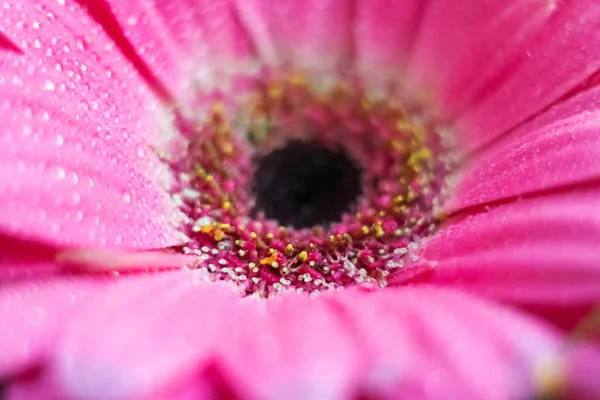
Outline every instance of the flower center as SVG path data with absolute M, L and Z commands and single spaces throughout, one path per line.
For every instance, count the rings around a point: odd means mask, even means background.
M 172 197 L 187 217 L 181 229 L 190 240 L 180 251 L 197 256 L 197 266 L 215 279 L 236 281 L 248 294 L 269 297 L 283 290 L 315 292 L 356 284 L 385 286 L 390 273 L 401 271 L 406 264 L 410 250 L 434 231 L 438 223 L 433 211 L 440 199 L 444 180 L 450 167 L 439 136 L 431 124 L 415 122 L 399 103 L 392 88 L 385 95 L 373 96 L 356 80 L 346 79 L 324 85 L 311 84 L 304 77 L 292 74 L 277 77 L 265 76 L 244 92 L 235 94 L 235 101 L 215 103 L 206 120 L 196 124 L 182 124 L 180 130 L 186 139 L 181 151 L 174 153 L 170 163 L 176 179 Z
M 360 172 L 343 149 L 330 149 L 316 142 L 304 142 L 295 140 L 288 143 L 283 147 L 257 159 L 253 189 L 255 196 L 255 209 L 263 213 L 267 219 L 277 221 L 281 225 L 300 229 L 315 226 L 328 226 L 333 222 L 338 222 L 344 213 L 349 211 L 351 205 L 355 203 L 361 191 Z M 259 212 L 254 214 L 261 218 Z

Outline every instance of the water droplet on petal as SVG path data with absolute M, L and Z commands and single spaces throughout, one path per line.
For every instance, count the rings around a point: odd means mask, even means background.
M 132 26 L 137 24 L 139 20 L 139 17 L 136 15 L 131 15 L 127 20 L 127 24 Z
M 55 180 L 60 181 L 64 180 L 66 176 L 66 172 L 64 168 L 60 167 L 55 167 L 52 172 L 52 175 Z
M 45 82 L 44 86 L 44 90 L 49 91 L 54 91 L 56 87 L 55 83 L 49 80 Z

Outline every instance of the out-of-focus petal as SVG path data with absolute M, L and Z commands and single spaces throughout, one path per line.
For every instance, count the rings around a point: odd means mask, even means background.
M 0 379 L 9 374 L 14 374 L 38 365 L 46 360 L 50 353 L 54 353 L 57 338 L 74 310 L 87 296 L 96 291 L 103 285 L 103 280 L 94 280 L 75 278 L 59 279 L 51 278 L 0 286 L 0 351 L 2 355 L 0 359 Z
M 227 330 L 228 334 L 223 336 L 218 355 L 218 365 L 238 396 L 242 397 L 268 399 L 306 399 L 310 398 L 335 399 L 352 398 L 360 386 L 361 370 L 366 371 L 359 344 L 353 336 L 351 328 L 337 311 L 328 304 L 326 299 L 312 298 L 303 294 L 292 293 L 266 301 L 249 299 L 234 311 L 234 318 L 239 322 Z
M 600 69 L 600 9 L 596 0 L 579 0 L 577 1 L 546 1 L 547 6 L 556 8 L 542 27 L 507 58 L 500 69 L 482 85 L 482 89 L 464 108 L 464 112 L 457 117 L 453 128 L 463 149 L 467 150 L 476 148 L 521 123 L 557 100 Z M 446 97 L 445 103 L 452 102 L 452 93 Z M 471 79 L 477 80 L 476 73 Z M 458 88 L 459 92 L 465 89 Z
M 481 90 L 489 87 L 493 78 L 502 73 L 507 74 L 503 69 L 515 52 L 524 51 L 523 47 L 555 11 L 556 5 L 554 1 L 542 0 L 471 0 L 457 2 L 452 0 L 434 0 L 427 3 L 418 36 L 415 42 L 409 65 L 408 78 L 411 87 L 419 91 L 419 95 L 426 96 L 444 116 L 453 115 L 471 103 Z
M 545 197 L 520 200 L 477 214 L 464 217 L 458 216 L 446 222 L 446 226 L 418 248 L 416 264 L 407 268 L 421 271 L 426 274 L 421 279 L 440 285 L 446 285 L 466 289 L 488 297 L 548 311 L 545 315 L 558 322 L 574 314 L 580 319 L 600 302 L 600 253 L 597 248 L 600 241 L 600 190 L 596 187 L 590 189 L 573 191 Z M 397 273 L 398 283 L 404 282 L 403 271 Z
M 171 97 L 187 103 L 197 94 L 198 84 L 211 83 L 212 77 L 216 71 L 235 72 L 239 65 L 254 55 L 251 41 L 240 23 L 233 0 L 194 0 L 172 1 L 121 0 L 109 1 L 79 0 L 108 31 L 117 42 L 123 45 L 122 41 L 135 52 L 158 78 L 170 93 Z
M 104 295 L 89 302 L 85 310 L 71 320 L 70 327 L 57 347 L 56 361 L 49 372 L 65 387 L 65 391 L 75 398 L 97 399 L 144 398 L 179 385 L 198 376 L 213 360 L 213 353 L 217 344 L 225 334 L 226 321 L 231 319 L 240 297 L 233 287 L 206 281 L 201 273 L 187 271 L 146 276 L 112 288 Z
M 152 398 L 159 393 L 196 393 L 203 388 L 214 391 L 218 388 L 241 398 L 345 398 L 362 395 L 375 395 L 393 399 L 404 393 L 432 399 L 450 393 L 459 398 L 524 398 L 535 392 L 534 370 L 540 360 L 559 351 L 560 338 L 553 330 L 502 308 L 454 291 L 429 287 L 400 288 L 373 292 L 351 290 L 328 293 L 322 296 L 289 293 L 267 301 L 253 298 L 241 299 L 233 287 L 205 282 L 200 272 L 182 271 L 137 279 L 112 288 L 90 301 L 70 319 L 66 333 L 56 347 L 55 358 L 43 372 L 42 382 L 48 382 L 73 398 L 99 399 Z M 487 360 L 487 370 L 481 371 L 481 356 Z
M 466 207 L 475 206 L 521 195 L 578 184 L 600 177 L 600 88 L 594 88 L 552 108 L 537 118 L 519 127 L 516 131 L 469 159 L 453 179 L 453 193 L 444 206 L 444 212 L 451 213 Z
M 598 360 L 600 356 L 600 347 L 597 345 L 588 344 L 575 346 L 571 351 L 567 367 L 569 374 L 567 380 L 566 391 L 569 395 L 569 398 L 585 400 L 594 400 L 600 398 L 600 385 L 596 377 L 600 376 L 600 364 Z
M 353 2 L 348 0 L 308 0 L 299 2 L 294 0 L 236 0 L 240 18 L 251 35 L 258 51 L 263 60 L 270 64 L 288 64 L 298 67 L 321 70 L 350 61 L 353 43 L 352 28 L 354 8 Z
M 426 2 L 419 0 L 358 0 L 356 4 L 355 19 L 353 31 L 355 51 L 355 62 L 360 71 L 369 76 L 380 78 L 388 78 L 399 77 L 400 73 L 408 59 L 409 54 L 417 33 L 423 10 Z
M 331 296 L 331 300 L 341 308 L 335 309 L 358 339 L 357 343 L 364 356 L 363 367 L 367 366 L 368 375 L 362 377 L 363 392 L 376 398 L 475 399 L 531 398 L 536 391 L 533 372 L 544 358 L 556 351 L 559 344 L 557 336 L 544 326 L 508 310 L 453 290 L 422 285 L 367 293 L 343 292 Z M 481 369 L 481 360 L 486 360 L 486 369 Z
M 0 231 L 30 239 L 46 241 L 52 244 L 101 247 L 150 248 L 172 245 L 178 241 L 173 225 L 175 216 L 174 208 L 160 185 L 167 177 L 147 141 L 161 136 L 161 120 L 165 114 L 141 79 L 98 26 L 87 18 L 86 14 L 74 4 L 26 2 L 19 2 L 2 9 L 2 14 L 11 40 L 25 53 L 3 53 L 0 63 Z

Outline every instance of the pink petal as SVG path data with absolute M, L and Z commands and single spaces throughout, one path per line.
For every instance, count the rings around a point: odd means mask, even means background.
M 444 227 L 429 240 L 422 244 L 417 252 L 418 260 L 411 269 L 428 271 L 427 281 L 437 284 L 463 288 L 476 293 L 504 301 L 541 307 L 547 310 L 546 316 L 557 321 L 575 312 L 580 318 L 600 301 L 600 254 L 597 247 L 600 242 L 600 191 L 597 186 L 591 189 L 575 191 L 514 202 L 478 214 L 450 219 Z M 398 282 L 403 282 L 403 271 L 397 274 Z
M 344 291 L 331 297 L 333 301 L 339 304 L 341 316 L 358 338 L 358 346 L 366 355 L 362 373 L 367 372 L 364 392 L 375 398 L 463 399 L 468 398 L 486 399 L 531 398 L 535 390 L 532 372 L 544 358 L 554 353 L 558 344 L 553 332 L 539 324 L 505 309 L 455 291 L 422 285 L 367 293 Z M 483 359 L 487 368 L 480 368 Z
M 218 365 L 227 381 L 231 383 L 236 394 L 242 398 L 279 399 L 338 399 L 353 398 L 358 386 L 364 360 L 360 353 L 360 345 L 353 337 L 342 315 L 327 306 L 324 299 L 315 300 L 305 295 L 291 293 L 268 301 L 247 299 L 233 313 L 236 323 L 223 338 L 218 355 Z
M 234 0 L 195 0 L 171 1 L 120 0 L 108 1 L 78 0 L 87 6 L 94 17 L 99 20 L 121 47 L 128 48 L 133 44 L 134 57 L 141 59 L 169 90 L 171 96 L 186 103 L 197 94 L 198 82 L 211 83 L 216 72 L 237 70 L 238 64 L 253 56 L 253 49 L 245 30 L 240 24 L 234 4 Z M 119 25 L 114 24 L 115 17 Z M 124 33 L 123 39 L 118 35 Z
M 408 78 L 412 86 L 420 87 L 420 95 L 431 99 L 442 114 L 446 116 L 454 114 L 473 102 L 482 89 L 488 89 L 492 79 L 497 77 L 511 57 L 518 51 L 523 51 L 523 47 L 555 11 L 556 6 L 553 1 L 543 0 L 471 0 L 458 2 L 451 0 L 430 1 L 424 14 L 418 38 L 415 42 L 409 67 Z
M 30 282 L 9 284 L 0 287 L 0 351 L 2 355 L 0 359 L 0 377 L 19 372 L 37 365 L 45 360 L 55 350 L 57 337 L 64 327 L 73 311 L 86 297 L 100 289 L 103 285 L 103 280 L 92 280 L 77 278 L 60 279 L 50 278 Z
M 353 31 L 356 55 L 356 61 L 359 69 L 368 75 L 381 78 L 383 77 L 397 76 L 408 59 L 409 51 L 415 39 L 425 2 L 417 0 L 358 0 L 356 5 L 355 20 Z
M 600 9 L 596 0 L 583 0 L 564 2 L 545 2 L 555 9 L 548 20 L 531 39 L 522 44 L 512 56 L 506 58 L 502 68 L 491 80 L 487 80 L 482 90 L 458 118 L 453 129 L 459 137 L 461 145 L 466 149 L 473 149 L 517 125 L 549 105 L 576 87 L 600 68 Z M 457 93 L 453 92 L 446 98 L 450 100 Z
M 65 392 L 76 398 L 96 399 L 141 398 L 162 390 L 169 391 L 183 381 L 191 380 L 212 362 L 211 354 L 223 334 L 223 322 L 231 318 L 231 313 L 240 296 L 229 286 L 206 282 L 201 274 L 187 271 L 183 273 L 167 273 L 133 280 L 124 286 L 114 287 L 103 296 L 95 298 L 81 314 L 72 319 L 69 330 L 57 348 L 57 359 L 50 372 L 64 387 Z M 90 346 L 90 339 L 94 340 L 94 345 Z
M 56 348 L 56 359 L 49 365 L 40 382 L 52 382 L 59 392 L 85 399 L 164 398 L 165 393 L 177 393 L 181 398 L 202 388 L 219 388 L 238 398 L 352 398 L 367 394 L 396 399 L 400 393 L 419 398 L 439 398 L 441 392 L 451 394 L 458 398 L 525 398 L 534 391 L 533 370 L 547 355 L 556 355 L 560 343 L 557 334 L 536 322 L 463 294 L 429 287 L 402 288 L 372 292 L 353 290 L 333 292 L 317 297 L 294 293 L 284 294 L 271 300 L 240 298 L 232 287 L 205 282 L 198 271 L 182 271 L 128 281 L 91 300 L 71 318 L 66 333 Z M 486 369 L 481 369 L 481 358 L 486 359 Z
M 175 214 L 170 201 L 158 184 L 166 179 L 160 164 L 146 140 L 160 135 L 161 118 L 167 118 L 137 74 L 117 51 L 101 29 L 87 18 L 86 14 L 73 4 L 26 2 L 3 9 L 4 24 L 10 28 L 8 35 L 26 54 L 5 53 L 0 60 L 0 223 L 0 232 L 61 245 L 139 248 L 163 247 L 179 242 L 172 224 Z
M 569 398 L 585 400 L 592 400 L 600 398 L 600 385 L 598 384 L 597 377 L 600 376 L 600 363 L 597 362 L 600 355 L 600 347 L 589 344 L 577 346 L 573 349 L 569 361 L 568 370 L 570 371 L 567 383 L 567 390 L 570 396 Z
M 444 206 L 444 212 L 450 213 L 463 208 L 492 202 L 516 196 L 577 184 L 600 177 L 600 121 L 597 117 L 600 107 L 600 88 L 594 88 L 552 108 L 534 120 L 521 126 L 514 132 L 488 148 L 483 150 L 470 159 L 455 178 L 454 193 Z
M 352 1 L 346 0 L 307 0 L 303 1 L 287 0 L 236 0 L 241 20 L 250 33 L 262 59 L 270 64 L 290 64 L 295 67 L 323 70 L 348 61 L 352 51 L 352 15 L 354 11 Z

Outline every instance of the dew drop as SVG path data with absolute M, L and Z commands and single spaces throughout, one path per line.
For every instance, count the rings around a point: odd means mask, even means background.
M 139 17 L 135 15 L 131 15 L 127 20 L 127 24 L 132 26 L 137 24 L 139 20 Z
M 56 87 L 55 83 L 49 80 L 45 82 L 44 86 L 44 90 L 49 91 L 54 91 Z
M 66 176 L 66 172 L 64 168 L 60 167 L 55 167 L 52 172 L 52 176 L 55 180 L 60 181 L 64 180 Z

